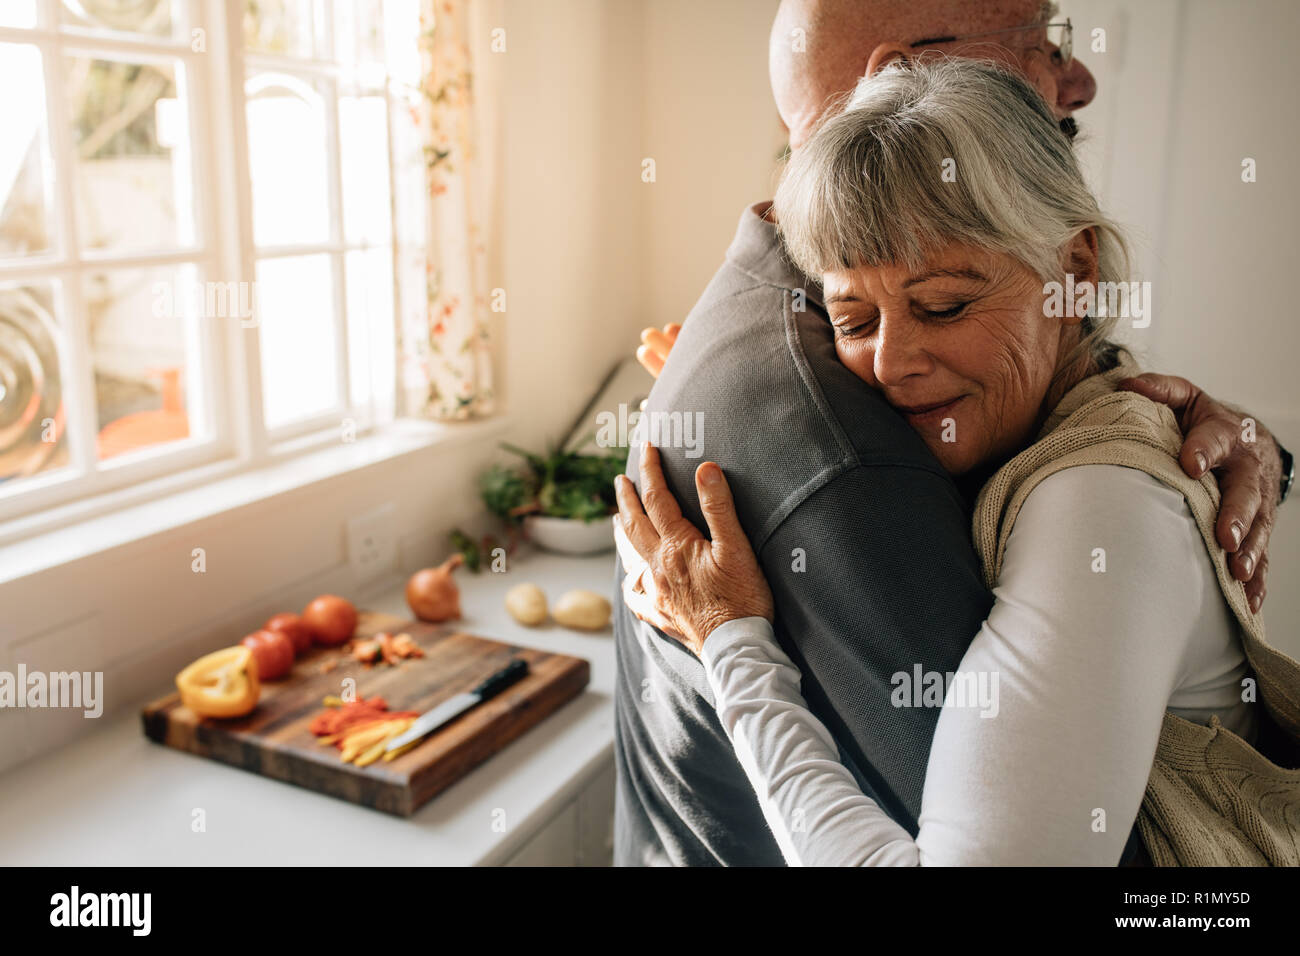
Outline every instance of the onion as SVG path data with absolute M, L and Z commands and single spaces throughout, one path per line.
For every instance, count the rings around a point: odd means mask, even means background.
M 436 623 L 461 618 L 459 589 L 452 577 L 452 571 L 463 563 L 463 556 L 458 552 L 437 568 L 426 568 L 416 572 L 408 581 L 406 588 L 406 599 L 411 609 L 420 620 Z

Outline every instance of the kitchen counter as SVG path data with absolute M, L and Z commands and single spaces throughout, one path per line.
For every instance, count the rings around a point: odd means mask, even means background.
M 612 832 L 614 647 L 612 629 L 589 635 L 549 623 L 539 628 L 522 628 L 504 612 L 503 593 L 517 582 L 533 581 L 543 588 L 551 604 L 567 589 L 584 587 L 613 596 L 613 554 L 574 558 L 533 553 L 513 558 L 508 574 L 458 572 L 466 632 L 584 658 L 591 662 L 591 682 L 581 694 L 407 818 L 399 818 L 152 743 L 144 737 L 137 708 L 55 752 L 22 764 L 0 777 L 0 863 L 12 865 L 488 865 L 514 863 L 607 863 Z M 402 580 L 393 579 L 357 602 L 367 609 L 407 615 Z M 195 823 L 200 809 L 206 827 L 198 833 Z

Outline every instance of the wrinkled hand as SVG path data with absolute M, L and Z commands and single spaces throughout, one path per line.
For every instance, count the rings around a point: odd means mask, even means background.
M 654 377 L 658 377 L 681 329 L 681 323 L 671 323 L 664 326 L 662 330 L 647 328 L 641 332 L 641 344 L 636 351 L 637 359 Z
M 621 475 L 615 479 L 620 513 L 614 521 L 625 569 L 624 600 L 635 615 L 674 637 L 699 657 L 708 634 L 726 621 L 753 616 L 773 619 L 773 598 L 750 544 L 740 524 L 726 479 L 716 463 L 703 462 L 695 473 L 701 506 L 712 540 L 707 539 L 682 514 L 664 479 L 657 450 L 647 442 L 642 448 L 640 467 L 645 509 L 630 479 Z
M 1244 440 L 1246 413 L 1217 401 L 1189 381 L 1178 377 L 1148 373 L 1119 383 L 1119 388 L 1133 391 L 1170 407 L 1176 414 L 1185 437 L 1179 462 L 1190 477 L 1199 478 L 1208 470 L 1216 471 L 1222 497 L 1215 533 L 1220 545 L 1231 554 L 1229 566 L 1235 579 L 1242 581 L 1252 610 L 1257 614 L 1265 596 L 1268 565 L 1267 546 L 1275 520 L 1281 484 L 1281 460 L 1276 441 L 1265 427 L 1256 421 L 1254 442 Z

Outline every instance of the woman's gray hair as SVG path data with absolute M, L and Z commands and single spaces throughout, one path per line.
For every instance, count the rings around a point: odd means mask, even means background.
M 918 269 L 927 256 L 945 243 L 958 242 L 1015 257 L 1045 282 L 1064 279 L 1066 245 L 1082 230 L 1093 228 L 1098 242 L 1099 283 L 1127 279 L 1128 249 L 1121 231 L 1100 210 L 1083 177 L 1072 146 L 1046 102 L 1026 79 L 995 63 L 929 54 L 861 79 L 841 112 L 831 114 L 801 149 L 792 154 L 777 191 L 773 209 L 789 255 L 805 274 L 814 276 L 863 265 L 902 264 Z M 1106 364 L 1116 347 L 1108 340 L 1117 316 L 1095 316 L 1083 322 L 1084 338 L 1071 358 L 1085 354 Z

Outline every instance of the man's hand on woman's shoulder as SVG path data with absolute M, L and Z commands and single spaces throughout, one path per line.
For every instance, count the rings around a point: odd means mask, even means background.
M 1170 407 L 1176 414 L 1185 437 L 1179 461 L 1187 475 L 1199 479 L 1208 469 L 1216 472 L 1222 497 L 1215 533 L 1220 545 L 1231 554 L 1229 565 L 1235 578 L 1245 583 L 1250 606 L 1257 613 L 1265 596 L 1268 565 L 1267 545 L 1274 524 L 1281 491 L 1282 468 L 1280 450 L 1270 431 L 1257 422 L 1249 429 L 1247 413 L 1218 401 L 1187 380 L 1176 376 L 1147 373 L 1120 383 L 1119 388 L 1133 391 Z

